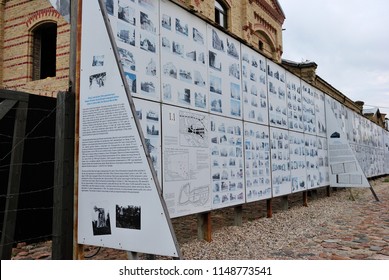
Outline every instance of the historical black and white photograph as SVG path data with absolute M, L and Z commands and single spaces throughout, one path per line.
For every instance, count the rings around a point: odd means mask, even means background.
M 222 71 L 222 62 L 220 58 L 217 53 L 210 51 L 209 52 L 209 65 L 212 69 L 220 71 Z
M 133 54 L 133 53 L 128 50 L 118 47 L 119 57 L 120 55 L 120 61 L 123 67 L 124 71 L 128 71 L 126 72 L 132 71 L 136 71 L 136 65 L 135 58 Z
M 135 74 L 127 72 L 125 72 L 125 74 L 126 80 L 129 86 L 131 93 L 137 93 L 137 89 L 136 82 L 137 81 L 136 76 Z
M 202 45 L 204 45 L 204 39 L 205 41 L 203 33 L 200 32 L 197 28 L 193 27 L 193 41 Z
M 130 45 L 135 46 L 135 35 L 136 33 L 134 28 L 120 21 L 118 21 L 117 26 L 117 37 L 119 40 L 120 41 Z
M 156 7 L 155 6 L 157 5 L 157 1 L 153 0 L 139 0 L 139 5 L 146 8 L 147 9 L 151 11 L 154 11 Z M 130 0 L 132 1 L 134 0 Z
M 116 204 L 116 227 L 119 228 L 133 229 L 137 230 L 141 230 L 141 208 L 140 206 L 132 205 L 122 205 Z
M 233 42 L 227 38 L 227 53 L 231 56 L 236 59 L 239 59 L 239 53 L 237 48 L 234 43 L 235 42 Z
M 89 88 L 92 89 L 104 87 L 106 80 L 106 72 L 102 72 L 102 73 L 95 74 L 90 76 L 89 79 Z
M 210 104 L 212 113 L 213 112 L 221 113 L 223 112 L 222 103 L 220 96 L 219 96 L 212 94 L 211 95 Z
M 236 100 L 240 100 L 241 98 L 240 85 L 235 83 L 230 83 L 230 86 L 231 98 Z
M 146 93 L 150 94 L 154 94 L 156 90 L 154 83 L 150 81 L 144 81 L 142 82 L 141 83 L 141 90 Z
M 241 105 L 240 101 L 239 101 L 232 99 L 231 98 L 230 104 L 231 116 L 240 117 L 241 115 Z
M 184 57 L 184 45 L 176 41 L 173 41 L 172 46 L 172 50 L 173 54 L 175 54 L 179 56 Z
M 111 233 L 110 215 L 108 209 L 107 211 L 106 203 L 96 203 L 92 208 L 92 223 L 93 235 L 110 235 Z
M 222 95 L 222 79 L 219 77 L 211 75 L 210 78 L 210 82 L 209 80 L 210 86 L 210 92 L 211 92 Z
M 171 101 L 172 99 L 172 89 L 171 84 L 167 84 L 165 83 L 164 82 L 162 91 L 163 95 L 163 100 L 167 101 Z
M 113 16 L 114 12 L 114 1 L 112 0 L 106 0 L 105 2 L 107 13 L 112 16 Z
M 163 14 L 162 17 L 161 23 L 162 27 L 167 28 L 165 29 L 171 30 L 171 17 L 169 15 Z
M 150 34 L 150 33 L 141 32 L 140 37 L 140 48 L 144 50 L 152 53 L 156 53 L 156 47 L 155 36 Z
M 207 104 L 207 95 L 205 93 L 199 92 L 195 92 L 195 106 L 196 108 L 205 109 Z
M 182 69 L 181 70 L 180 68 L 179 73 L 180 80 L 188 83 L 192 83 L 192 73 L 190 71 Z
M 205 87 L 206 83 L 206 82 L 203 77 L 200 71 L 196 70 L 194 70 L 194 83 L 196 86 Z
M 161 41 L 161 45 L 163 50 L 168 51 L 170 52 L 171 50 L 171 44 L 170 40 L 166 37 L 164 37 L 166 36 L 162 37 Z
M 156 26 L 152 19 L 149 16 L 149 15 L 143 12 L 140 12 L 140 19 L 141 29 L 145 30 L 154 34 L 156 34 L 157 30 Z
M 135 9 L 127 4 L 128 3 L 124 3 L 124 1 L 118 1 L 118 18 L 132 25 L 136 25 L 135 13 Z
M 104 55 L 94 55 L 93 58 L 92 62 L 92 66 L 104 66 Z
M 188 24 L 183 22 L 181 19 L 176 18 L 175 24 L 175 28 L 176 32 L 185 36 L 188 36 L 189 31 Z
M 212 30 L 212 47 L 216 50 L 223 52 L 224 52 L 224 41 L 221 39 L 220 38 L 217 32 L 213 29 Z
M 167 62 L 167 63 L 163 65 L 163 74 L 175 79 L 177 79 L 177 75 L 178 75 L 176 66 L 171 62 Z
M 231 76 L 239 80 L 240 78 L 240 64 L 238 63 L 233 63 L 229 65 L 229 76 Z
M 184 88 L 186 89 L 179 90 L 178 93 L 178 103 L 183 105 L 190 106 L 191 102 L 191 94 L 190 89 Z

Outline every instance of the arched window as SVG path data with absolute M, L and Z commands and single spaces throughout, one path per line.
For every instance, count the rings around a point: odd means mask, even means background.
M 221 1 L 215 0 L 215 22 L 224 28 L 227 28 L 227 13 L 228 9 L 227 8 Z
M 37 80 L 44 79 L 48 77 L 56 77 L 56 51 L 57 29 L 57 24 L 52 22 L 51 22 L 41 24 L 35 28 L 32 32 L 32 79 Z

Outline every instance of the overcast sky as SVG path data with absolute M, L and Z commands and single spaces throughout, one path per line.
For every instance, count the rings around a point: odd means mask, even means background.
M 318 65 L 316 72 L 320 77 L 354 101 L 361 100 L 366 104 L 364 108 L 370 109 L 372 104 L 379 107 L 381 112 L 389 114 L 389 0 L 384 0 L 278 0 L 286 17 L 283 27 L 283 54 L 282 58 L 297 62 L 301 62 L 306 60 L 313 61 Z

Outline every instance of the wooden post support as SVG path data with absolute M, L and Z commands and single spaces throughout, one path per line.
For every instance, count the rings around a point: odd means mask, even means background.
M 313 189 L 312 191 L 311 189 L 311 195 L 312 199 L 313 199 L 317 200 L 318 198 L 318 190 L 317 189 Z
M 234 209 L 234 226 L 242 226 L 243 209 L 242 205 L 238 205 L 240 206 L 235 206 Z
M 281 199 L 281 209 L 284 210 L 288 210 L 289 206 L 288 201 L 288 196 L 286 195 L 284 196 L 282 196 Z
M 272 218 L 272 198 L 266 200 L 267 206 L 267 218 Z
M 18 208 L 18 195 L 20 191 L 20 185 L 22 169 L 24 148 L 24 142 L 27 118 L 28 106 L 28 102 L 19 101 L 17 107 L 14 125 L 14 130 L 11 156 L 8 182 L 7 195 L 5 203 L 3 226 L 1 234 L 0 253 L 0 259 L 3 260 L 11 259 L 12 250 L 14 239 L 15 228 Z
M 129 251 L 127 251 L 128 259 L 131 260 L 139 260 L 139 256 L 137 252 Z
M 211 213 L 209 212 L 205 212 L 207 213 L 203 213 L 197 214 L 197 226 L 198 238 L 199 240 L 203 240 L 203 239 L 209 242 L 213 241 L 212 240 L 212 236 L 211 219 Z
M 303 205 L 304 207 L 308 207 L 308 199 L 307 196 L 308 198 L 307 191 L 304 191 L 303 194 Z
M 370 184 L 370 189 L 374 197 L 377 202 L 381 202 L 380 201 L 372 186 Z
M 328 186 L 326 188 L 326 193 L 327 197 L 330 197 L 331 195 L 331 188 L 332 187 Z
M 352 192 L 352 188 L 348 188 L 349 190 L 350 195 L 350 199 L 353 201 L 355 201 L 355 198 Z
M 74 195 L 74 118 L 74 95 L 64 92 L 59 92 L 57 96 L 56 128 L 55 157 L 54 183 L 53 200 L 53 227 L 52 250 L 52 260 L 69 260 L 73 259 L 73 213 L 74 203 L 73 199 Z

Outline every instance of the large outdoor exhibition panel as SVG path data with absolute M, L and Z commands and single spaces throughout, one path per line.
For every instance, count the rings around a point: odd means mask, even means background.
M 162 102 L 208 112 L 209 105 L 208 92 L 207 58 L 206 31 L 206 23 L 196 17 L 192 16 L 181 8 L 168 2 L 161 1 L 161 28 L 160 26 L 161 33 L 160 39 L 161 49 L 161 53 L 160 57 L 161 61 L 162 85 Z
M 210 129 L 210 119 L 209 114 L 172 106 L 163 105 L 162 109 L 163 115 L 163 163 L 164 167 L 163 180 L 163 194 L 171 217 L 179 216 L 207 211 L 211 210 L 211 204 L 210 163 Z
M 271 150 L 272 182 L 272 193 L 274 197 L 289 194 L 291 193 L 291 183 L 290 162 L 289 139 L 289 131 L 282 129 L 270 127 L 270 146 Z M 304 147 L 303 144 L 302 142 L 302 147 Z
M 244 120 L 260 124 L 268 125 L 268 102 L 267 87 L 266 64 L 266 59 L 258 53 L 245 45 L 241 45 L 242 57 L 242 86 L 243 98 L 244 116 Z
M 270 198 L 272 196 L 271 189 L 272 184 L 271 179 L 271 170 L 270 147 L 269 127 L 267 126 L 245 122 L 244 127 L 245 165 L 246 201 L 249 202 Z
M 129 0 L 125 1 L 106 0 L 105 2 L 112 30 L 115 37 L 123 69 L 132 94 L 144 98 L 154 100 L 160 100 L 160 89 L 159 42 L 159 5 L 158 1 L 142 0 L 134 2 Z
M 210 25 L 207 25 L 208 51 L 209 73 L 208 71 L 210 100 L 210 111 L 213 113 L 238 119 L 242 119 L 242 105 L 241 76 L 240 43 L 236 40 Z
M 289 136 L 290 161 L 290 167 L 292 187 L 292 192 L 297 192 L 307 190 L 307 177 L 306 158 L 305 153 L 306 155 L 305 144 L 305 138 L 303 133 L 289 131 Z
M 245 203 L 244 171 L 243 140 L 243 123 L 242 121 L 211 115 L 210 120 L 211 155 L 212 204 L 213 209 Z
M 298 77 L 294 75 L 289 72 L 286 72 L 287 93 L 288 119 L 288 129 L 292 131 L 304 132 L 303 115 L 302 99 L 301 92 L 301 81 Z
M 286 70 L 275 63 L 267 59 L 267 75 L 268 87 L 269 109 L 269 122 L 270 126 L 287 129 L 288 125 L 287 120 L 287 113 L 286 90 Z
M 124 85 L 132 97 L 148 156 L 162 190 L 162 194 L 170 217 L 178 217 L 280 196 L 325 186 L 368 186 L 366 178 L 388 173 L 389 144 L 388 133 L 364 117 L 346 107 L 313 86 L 224 32 L 170 1 L 136 0 L 108 1 L 105 5 L 119 62 L 118 66 L 124 74 Z M 120 80 L 112 84 L 106 67 L 116 64 L 104 51 L 95 51 L 89 73 L 88 90 L 105 93 L 104 97 L 90 97 L 87 103 L 96 105 L 109 100 L 120 100 L 113 93 L 119 90 Z M 111 121 L 119 132 L 127 122 Z M 120 107 L 112 118 L 119 116 L 124 109 Z M 106 47 L 100 38 L 96 44 L 102 48 Z M 117 207 L 125 207 L 122 201 Z
M 116 47 L 115 37 L 106 21 L 107 17 L 97 1 L 83 1 L 81 46 L 80 81 L 80 106 L 78 202 L 78 243 L 115 248 L 124 250 L 179 257 L 180 253 L 158 183 L 159 157 L 158 148 L 154 152 L 150 146 L 159 146 L 160 124 L 159 104 L 148 104 L 137 102 L 138 110 L 135 111 L 128 84 L 127 79 L 120 62 L 119 51 Z M 156 35 L 155 29 L 132 29 L 132 26 L 139 26 L 138 16 L 154 9 L 154 1 L 148 4 L 140 0 L 138 9 L 128 6 L 131 2 L 121 1 L 119 6 L 117 2 L 111 8 L 110 23 L 127 24 L 119 33 L 128 29 L 138 31 L 134 44 L 142 47 L 142 43 L 137 39 Z M 144 137 L 142 127 L 147 129 Z M 97 29 L 100 36 L 94 35 Z M 146 54 L 152 50 L 143 50 Z
M 384 159 L 385 165 L 384 163 L 385 174 L 389 174 L 389 131 L 384 131 L 384 155 L 385 161 Z

